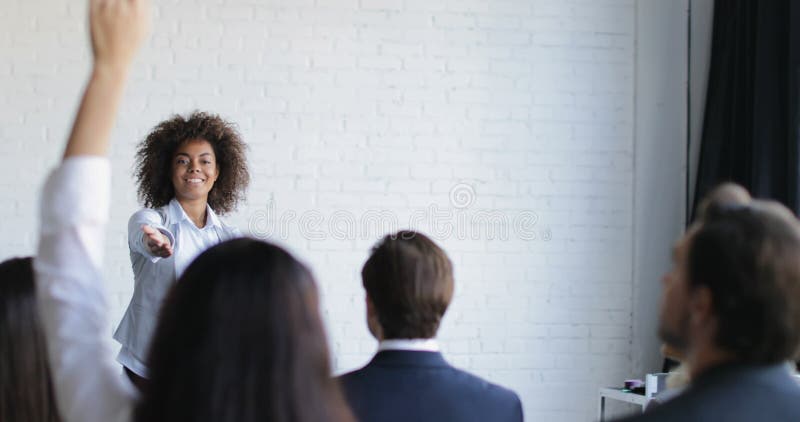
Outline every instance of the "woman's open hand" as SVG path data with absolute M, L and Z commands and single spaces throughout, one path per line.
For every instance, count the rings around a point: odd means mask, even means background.
M 158 230 L 146 225 L 142 225 L 142 230 L 144 234 L 144 239 L 148 248 L 153 255 L 163 258 L 170 257 L 173 253 L 173 249 L 168 238 Z

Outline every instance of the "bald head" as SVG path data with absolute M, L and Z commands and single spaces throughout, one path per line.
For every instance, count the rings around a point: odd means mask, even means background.
M 745 205 L 751 202 L 752 198 L 746 189 L 739 185 L 731 182 L 726 182 L 719 185 L 708 193 L 701 201 L 698 206 L 696 220 L 699 221 L 703 220 L 709 210 L 715 210 L 725 206 Z

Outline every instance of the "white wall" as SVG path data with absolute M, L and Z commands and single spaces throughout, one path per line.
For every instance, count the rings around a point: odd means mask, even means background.
M 641 377 L 643 373 L 660 371 L 663 358 L 659 352 L 660 344 L 656 332 L 662 275 L 669 269 L 672 245 L 683 230 L 685 218 L 687 131 L 687 115 L 686 111 L 688 75 L 688 0 L 671 1 L 653 0 L 640 0 L 637 4 L 636 89 L 636 111 L 635 215 L 633 283 L 634 289 L 633 374 Z
M 690 0 L 691 9 L 690 20 L 690 102 L 689 165 L 688 173 L 689 177 L 689 201 L 693 201 L 695 192 L 700 154 L 707 86 L 711 59 L 711 49 L 713 30 L 714 0 Z
M 583 421 L 594 417 L 596 388 L 636 375 L 646 357 L 638 342 L 645 328 L 634 329 L 643 301 L 658 292 L 640 287 L 663 265 L 660 245 L 673 239 L 674 212 L 664 211 L 664 228 L 651 231 L 653 250 L 642 244 L 644 210 L 684 210 L 675 200 L 682 160 L 657 153 L 662 142 L 670 153 L 682 143 L 676 98 L 665 94 L 677 81 L 672 68 L 649 64 L 674 45 L 682 26 L 670 27 L 654 18 L 665 12 L 678 25 L 685 17 L 679 8 L 632 0 L 326 0 L 217 1 L 159 0 L 153 37 L 137 63 L 113 140 L 114 190 L 106 273 L 116 322 L 129 300 L 132 284 L 124 233 L 127 218 L 137 207 L 131 172 L 134 146 L 160 119 L 197 108 L 214 111 L 237 122 L 249 145 L 253 182 L 246 205 L 227 220 L 286 245 L 313 266 L 323 291 L 323 304 L 338 372 L 364 364 L 376 348 L 363 323 L 363 295 L 358 275 L 371 243 L 387 230 L 359 223 L 382 210 L 396 216 L 399 226 L 409 226 L 409 217 L 439 215 L 440 222 L 416 224 L 439 240 L 456 264 L 457 295 L 439 334 L 450 362 L 519 391 L 529 420 Z M 47 170 L 56 162 L 89 67 L 83 2 L 5 0 L 0 12 L 0 93 L 0 150 L 7 165 L 0 167 L 1 258 L 35 251 L 37 193 Z M 487 233 L 486 219 L 509 223 L 505 240 Z M 292 218 L 284 235 L 276 230 L 275 220 Z M 681 50 L 669 50 L 671 66 L 683 61 Z M 665 197 L 644 193 L 664 188 L 671 192 Z M 656 112 L 668 116 L 664 122 L 651 120 Z M 352 218 L 354 235 L 342 230 Z M 642 44 L 656 49 L 642 57 Z

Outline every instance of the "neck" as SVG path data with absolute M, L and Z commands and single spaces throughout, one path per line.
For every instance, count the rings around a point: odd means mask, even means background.
M 690 369 L 690 375 L 692 379 L 694 379 L 706 371 L 714 367 L 727 363 L 732 362 L 736 360 L 736 356 L 730 352 L 724 351 L 714 347 L 704 347 L 697 350 L 690 352 L 687 359 Z
M 177 199 L 184 211 L 190 219 L 198 228 L 202 228 L 206 225 L 207 215 L 207 201 L 204 199 Z

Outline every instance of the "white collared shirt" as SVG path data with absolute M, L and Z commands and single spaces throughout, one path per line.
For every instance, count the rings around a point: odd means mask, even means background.
M 110 200 L 110 165 L 106 157 L 72 157 L 67 159 L 48 176 L 41 197 L 40 232 L 38 253 L 34 262 L 39 310 L 48 347 L 49 358 L 55 395 L 62 418 L 66 422 L 130 422 L 132 409 L 138 395 L 136 389 L 122 374 L 113 358 L 113 346 L 109 336 L 108 302 L 101 273 Z
M 379 341 L 378 351 L 394 350 L 413 351 L 417 351 L 438 352 L 440 351 L 438 343 L 435 338 L 428 339 L 390 339 Z
M 209 205 L 206 205 L 207 213 L 206 225 L 202 228 L 199 228 L 193 223 L 177 200 L 173 198 L 168 205 L 171 216 L 174 216 L 179 228 L 173 235 L 177 238 L 173 244 L 175 257 L 175 273 L 176 279 L 180 277 L 191 262 L 201 253 L 207 249 L 219 243 L 221 239 L 217 229 L 222 227 L 219 219 Z

